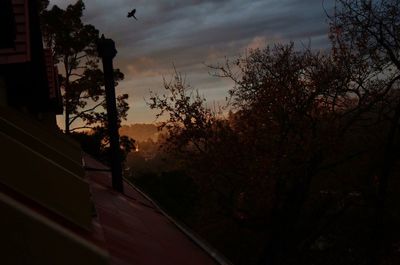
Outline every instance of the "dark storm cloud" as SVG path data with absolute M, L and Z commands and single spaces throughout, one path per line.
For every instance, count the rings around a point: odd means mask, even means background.
M 334 0 L 300 0 L 215 0 L 167 0 L 163 1 L 153 0 L 140 0 L 136 1 L 128 0 L 86 0 L 85 21 L 95 25 L 101 32 L 115 40 L 119 52 L 116 59 L 116 65 L 126 73 L 126 82 L 120 83 L 124 90 L 129 91 L 131 85 L 135 86 L 136 99 L 145 97 L 144 85 L 153 90 L 161 87 L 160 76 L 170 73 L 173 64 L 181 71 L 187 73 L 189 79 L 193 86 L 203 89 L 212 89 L 213 83 L 216 90 L 226 91 L 226 83 L 211 77 L 207 82 L 206 77 L 207 70 L 203 63 L 213 64 L 220 62 L 226 57 L 236 56 L 245 52 L 246 48 L 253 48 L 276 42 L 285 42 L 292 41 L 307 43 L 311 41 L 312 47 L 320 49 L 328 46 L 327 34 L 328 30 L 323 4 L 328 10 Z M 137 9 L 137 20 L 126 18 L 126 14 L 133 8 Z M 65 6 L 67 1 L 57 0 Z M 153 76 L 154 83 L 150 82 Z

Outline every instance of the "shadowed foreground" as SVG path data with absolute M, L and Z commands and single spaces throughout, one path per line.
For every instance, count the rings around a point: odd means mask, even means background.
M 103 231 L 105 244 L 111 257 L 111 264 L 116 264 L 120 265 L 125 264 L 145 265 L 158 264 L 172 265 L 187 264 L 198 265 L 217 264 L 211 257 L 193 242 L 184 234 L 165 216 L 161 213 L 153 203 L 144 197 L 130 185 L 124 181 L 124 194 L 120 194 L 112 190 L 111 185 L 111 177 L 109 172 L 93 171 L 88 171 L 87 176 L 96 210 L 98 215 L 98 219 Z M 103 165 L 91 158 L 87 156 L 85 158 L 86 166 L 91 168 L 106 169 Z

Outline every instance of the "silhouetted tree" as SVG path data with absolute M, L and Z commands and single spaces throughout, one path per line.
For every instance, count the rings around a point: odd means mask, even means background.
M 78 0 L 75 4 L 70 5 L 64 10 L 55 5 L 49 10 L 42 11 L 42 27 L 46 46 L 52 49 L 56 62 L 60 63 L 63 67 L 62 87 L 64 91 L 63 95 L 64 99 L 65 131 L 67 134 L 73 130 L 86 129 L 105 122 L 103 119 L 104 115 L 98 111 L 98 107 L 104 107 L 104 82 L 103 73 L 98 66 L 99 58 L 97 57 L 96 44 L 99 34 L 97 29 L 93 25 L 85 24 L 81 20 L 85 6 L 82 0 Z M 129 95 L 125 94 L 118 97 L 119 106 L 124 106 L 119 112 L 122 118 L 126 117 L 126 112 L 129 108 L 126 102 Z M 123 79 L 124 75 L 116 68 L 114 77 L 117 82 Z M 79 119 L 83 125 L 71 129 L 71 125 Z
M 398 137 L 398 129 L 400 118 L 400 94 L 398 93 L 400 77 L 400 6 L 399 1 L 390 1 L 382 0 L 378 1 L 362 0 L 353 1 L 343 0 L 338 0 L 334 15 L 331 19 L 331 38 L 333 42 L 333 50 L 336 60 L 344 62 L 348 65 L 347 69 L 352 73 L 352 82 L 347 91 L 353 95 L 356 103 L 352 115 L 354 120 L 367 111 L 374 110 L 379 113 L 375 118 L 388 120 L 390 124 L 387 134 L 382 155 L 381 170 L 379 174 L 378 208 L 382 208 L 385 201 L 388 179 L 396 157 L 394 150 L 396 138 Z
M 164 79 L 164 89 L 168 91 L 168 95 L 163 95 L 153 94 L 150 99 L 149 106 L 153 109 L 161 110 L 157 117 L 168 114 L 169 118 L 166 122 L 161 122 L 158 130 L 167 129 L 168 135 L 166 142 L 169 146 L 182 152 L 189 151 L 206 152 L 208 147 L 207 142 L 208 133 L 214 120 L 214 115 L 209 109 L 204 106 L 205 99 L 198 94 L 198 92 L 190 88 L 185 82 L 182 76 L 178 73 L 176 73 L 173 81 L 168 82 Z
M 234 130 L 242 135 L 243 145 L 249 146 L 248 153 L 254 161 L 247 167 L 257 169 L 250 171 L 256 183 L 253 187 L 262 185 L 260 192 L 269 190 L 269 203 L 264 203 L 264 211 L 269 212 L 265 217 L 265 226 L 270 227 L 264 257 L 272 263 L 285 255 L 298 243 L 295 238 L 294 227 L 304 204 L 308 198 L 311 183 L 323 166 L 329 155 L 337 146 L 338 140 L 335 136 L 337 122 L 335 116 L 345 110 L 352 101 L 343 96 L 340 101 L 332 99 L 346 86 L 347 75 L 331 56 L 309 50 L 296 51 L 293 44 L 288 45 L 278 45 L 250 51 L 248 56 L 215 68 L 217 75 L 232 79 L 236 85 L 230 92 L 236 112 L 233 121 Z M 244 193 L 242 200 L 249 200 L 248 205 L 260 204 L 251 193 Z
M 358 142 L 358 137 L 374 140 L 373 134 L 357 131 L 368 117 L 373 117 L 374 109 L 364 108 L 362 114 L 357 114 L 362 107 L 351 93 L 358 73 L 357 64 L 351 65 L 347 57 L 340 60 L 334 55 L 307 50 L 295 50 L 294 44 L 268 47 L 249 51 L 248 56 L 215 68 L 219 76 L 231 78 L 236 84 L 230 92 L 233 108 L 228 120 L 220 118 L 205 106 L 205 100 L 184 83 L 182 77 L 177 75 L 173 83 L 165 83 L 166 95 L 152 94 L 150 107 L 160 110 L 159 116 L 169 113 L 169 118 L 161 125 L 168 131 L 166 144 L 174 151 L 181 152 L 190 174 L 199 186 L 208 212 L 234 220 L 240 227 L 252 227 L 264 231 L 264 262 L 281 263 L 289 253 L 295 253 L 299 246 L 308 246 L 320 236 L 325 225 L 321 223 L 321 230 L 309 231 L 310 235 L 304 238 L 298 236 L 297 226 L 305 204 L 310 196 L 312 182 L 320 182 L 327 171 L 336 172 L 337 168 L 354 162 L 361 163 L 361 156 L 375 148 L 373 144 L 365 145 Z
M 108 149 L 107 121 L 103 71 L 98 66 L 99 60 L 97 53 L 96 43 L 99 35 L 98 31 L 93 25 L 85 24 L 81 20 L 85 6 L 82 0 L 70 5 L 64 10 L 55 5 L 48 11 L 48 0 L 40 0 L 41 6 L 41 17 L 42 29 L 46 46 L 52 50 L 55 61 L 63 66 L 61 78 L 63 90 L 65 123 L 65 133 L 87 130 L 83 132 L 72 135 L 80 141 L 85 151 L 98 156 L 97 158 L 107 161 Z M 117 95 L 117 104 L 119 123 L 126 118 L 130 106 L 127 102 L 128 94 Z M 131 151 L 134 146 L 134 140 L 123 135 L 120 139 L 124 161 L 127 153 Z M 114 73 L 115 86 L 124 78 L 124 74 L 117 68 Z M 72 124 L 79 121 L 78 125 L 72 128 Z
M 38 4 L 39 14 L 43 14 L 41 13 L 46 10 L 48 8 L 49 4 L 49 0 L 37 0 Z
M 162 147 L 180 158 L 190 169 L 190 174 L 203 191 L 217 198 L 219 203 L 215 205 L 219 211 L 224 211 L 226 215 L 233 216 L 235 211 L 234 207 L 237 197 L 241 190 L 240 186 L 245 187 L 245 181 L 238 180 L 244 176 L 237 169 L 243 165 L 238 160 L 237 152 L 244 149 L 236 142 L 237 138 L 229 126 L 226 120 L 218 118 L 218 115 L 205 106 L 205 99 L 200 96 L 198 92 L 185 83 L 181 75 L 177 72 L 174 78 L 171 82 L 164 82 L 164 87 L 167 93 L 162 95 L 156 94 L 152 94 L 149 104 L 151 108 L 160 110 L 158 117 L 167 114 L 169 118 L 165 121 L 160 123 L 159 130 L 166 130 L 164 141 L 160 143 Z M 224 153 L 230 148 L 231 159 L 227 159 L 228 153 Z M 236 181 L 231 181 L 232 173 L 235 175 Z
M 262 257 L 258 264 L 330 264 L 329 257 L 341 256 L 340 264 L 347 264 L 357 260 L 358 264 L 380 264 L 381 259 L 395 254 L 388 249 L 393 240 L 378 235 L 385 230 L 383 211 L 388 191 L 399 189 L 388 185 L 389 176 L 399 172 L 398 161 L 400 110 L 399 82 L 400 78 L 399 50 L 400 6 L 398 1 L 338 0 L 330 22 L 331 51 L 317 52 L 308 49 L 296 50 L 293 44 L 284 45 L 280 44 L 250 51 L 246 56 L 213 68 L 216 75 L 232 79 L 236 84 L 230 91 L 231 111 L 227 119 L 217 116 L 206 107 L 205 100 L 184 83 L 179 74 L 172 83 L 164 83 L 167 93 L 163 95 L 152 94 L 150 107 L 160 110 L 159 116 L 170 114 L 162 126 L 167 129 L 167 144 L 171 150 L 184 153 L 181 158 L 200 189 L 204 207 L 199 215 L 207 220 L 229 218 L 234 221 L 238 239 L 245 228 L 256 231 L 258 240 L 264 242 L 257 255 Z M 239 242 L 228 252 L 241 264 L 256 264 L 256 260 L 237 255 Z M 208 234 L 224 250 L 224 244 L 213 236 L 218 228 Z M 390 218 L 399 213 L 393 209 L 393 200 L 390 206 Z M 329 248 L 332 252 L 312 252 Z M 376 226 L 371 231 L 370 222 Z M 219 228 L 229 230 L 226 226 Z
M 80 143 L 83 151 L 91 155 L 106 164 L 109 164 L 110 158 L 110 152 L 108 132 L 105 127 L 99 126 L 94 128 L 89 132 L 72 132 L 71 136 Z M 127 136 L 121 136 L 120 141 L 121 157 L 122 161 L 126 161 L 127 156 L 135 147 L 135 141 L 131 138 Z
M 396 0 L 381 0 L 377 1 L 365 0 L 350 1 L 346 0 L 338 0 L 334 15 L 331 19 L 331 38 L 333 42 L 333 51 L 338 61 L 344 61 L 349 65 L 348 69 L 353 73 L 349 93 L 352 93 L 356 103 L 353 110 L 352 119 L 358 119 L 368 113 L 369 120 L 362 122 L 362 126 L 373 124 L 380 124 L 385 137 L 380 140 L 381 148 L 377 149 L 379 154 L 375 168 L 371 172 L 371 179 L 375 178 L 376 190 L 376 216 L 373 247 L 375 255 L 371 257 L 372 264 L 378 264 L 379 260 L 376 254 L 380 251 L 383 229 L 384 211 L 388 188 L 389 179 L 393 172 L 394 166 L 400 157 L 396 151 L 399 146 L 400 100 L 399 88 L 400 77 L 400 3 Z

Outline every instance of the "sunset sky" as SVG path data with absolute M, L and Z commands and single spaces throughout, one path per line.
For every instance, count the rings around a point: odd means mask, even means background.
M 330 45 L 327 35 L 328 25 L 324 10 L 332 6 L 333 0 L 260 0 L 256 1 L 236 0 L 136 0 L 85 0 L 84 21 L 97 27 L 106 37 L 111 38 L 116 42 L 118 52 L 113 65 L 121 69 L 126 78 L 117 88 L 118 93 L 128 93 L 130 97 L 129 102 L 131 107 L 127 123 L 155 122 L 155 112 L 150 111 L 145 102 L 149 95 L 149 91 L 161 91 L 163 76 L 170 80 L 174 64 L 178 71 L 184 74 L 188 83 L 208 99 L 208 102 L 223 102 L 232 83 L 227 80 L 211 76 L 206 65 L 214 65 L 225 60 L 225 57 L 234 58 L 244 53 L 250 48 L 260 47 L 278 42 L 295 41 L 298 46 L 311 44 L 313 49 L 324 49 Z M 76 0 L 50 0 L 50 6 L 56 4 L 63 8 Z M 135 7 L 137 20 L 127 18 L 127 13 Z

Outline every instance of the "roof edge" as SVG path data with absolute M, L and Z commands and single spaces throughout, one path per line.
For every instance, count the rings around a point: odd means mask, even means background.
M 123 178 L 125 182 L 139 193 L 153 204 L 157 209 L 159 211 L 171 222 L 193 242 L 215 260 L 218 264 L 223 265 L 232 265 L 234 264 L 230 261 L 217 250 L 208 243 L 188 227 L 184 224 L 178 221 L 169 215 L 159 204 L 143 191 L 132 183 L 127 179 Z

